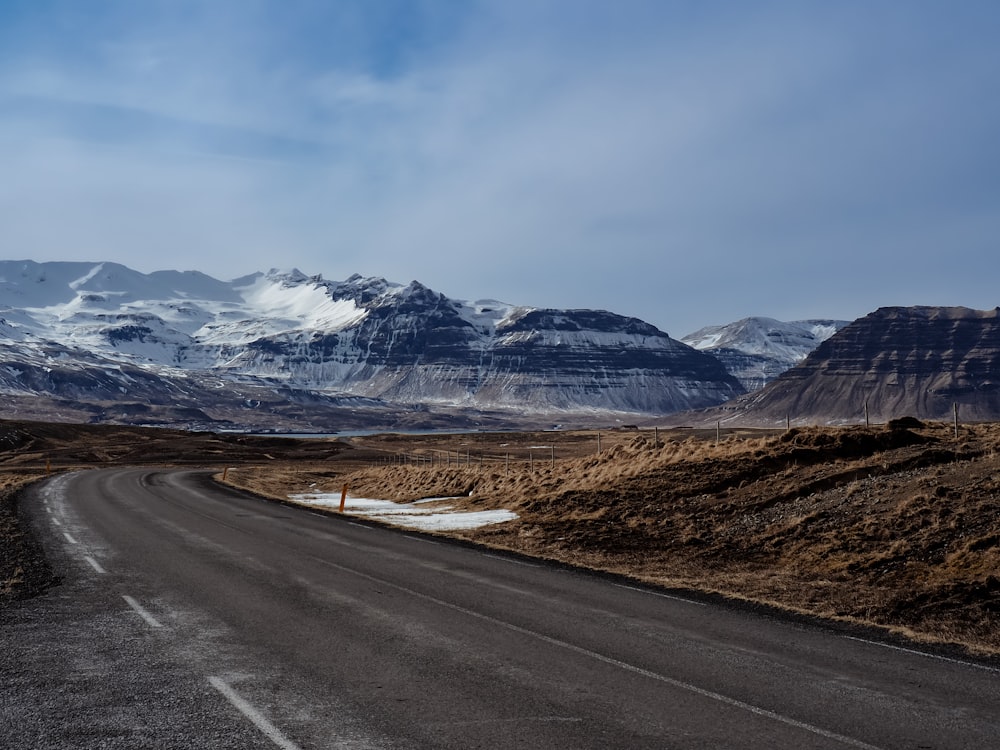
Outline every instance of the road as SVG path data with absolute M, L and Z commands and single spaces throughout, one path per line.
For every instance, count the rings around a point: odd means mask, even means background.
M 736 748 L 992 748 L 1000 746 L 1000 672 L 986 665 L 934 655 L 825 628 L 629 585 L 621 581 L 258 500 L 214 485 L 206 472 L 128 469 L 92 471 L 56 477 L 33 489 L 25 504 L 63 583 L 45 595 L 0 612 L 0 745 L 21 748 Z

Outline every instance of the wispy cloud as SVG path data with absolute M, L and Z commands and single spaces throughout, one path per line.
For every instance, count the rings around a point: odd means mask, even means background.
M 264 2 L 168 4 L 108 4 L 94 18 L 81 18 L 68 1 L 0 24 L 0 153 L 7 177 L 0 189 L 0 223 L 6 256 L 114 259 L 145 269 L 185 266 L 229 277 L 272 265 L 296 265 L 337 277 L 359 272 L 422 280 L 452 295 L 493 296 L 524 303 L 603 307 L 642 316 L 680 335 L 696 327 L 750 314 L 855 316 L 880 304 L 957 303 L 985 306 L 993 292 L 983 267 L 996 272 L 998 157 L 993 145 L 1000 109 L 992 95 L 1000 60 L 994 41 L 999 13 L 990 4 L 744 3 L 625 2 L 333 3 L 280 4 Z

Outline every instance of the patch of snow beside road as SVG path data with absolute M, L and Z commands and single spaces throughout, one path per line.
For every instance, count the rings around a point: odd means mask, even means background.
M 347 496 L 344 514 L 372 518 L 395 525 L 414 529 L 443 531 L 472 529 L 491 524 L 500 523 L 516 519 L 518 515 L 512 511 L 502 509 L 481 511 L 466 511 L 454 510 L 450 505 L 440 505 L 433 507 L 422 507 L 431 503 L 442 502 L 458 498 L 430 498 L 410 503 L 398 503 L 386 500 Z M 340 493 L 307 493 L 289 496 L 292 501 L 313 507 L 340 508 Z

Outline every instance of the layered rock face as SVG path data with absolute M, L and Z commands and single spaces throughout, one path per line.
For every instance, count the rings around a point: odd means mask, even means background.
M 335 329 L 285 331 L 249 342 L 239 351 L 226 349 L 223 367 L 239 374 L 284 378 L 298 386 L 380 398 L 407 403 L 428 403 L 540 410 L 600 409 L 649 413 L 667 413 L 719 403 L 743 392 L 740 386 L 715 359 L 674 340 L 646 322 L 602 311 L 539 309 L 513 306 L 490 300 L 468 303 L 450 299 L 415 282 L 403 287 L 377 279 L 354 277 L 342 283 L 316 281 L 335 303 L 351 302 L 358 313 L 348 324 Z
M 810 320 L 786 322 L 764 317 L 750 317 L 722 326 L 709 326 L 683 337 L 681 341 L 699 350 L 711 354 L 723 363 L 728 372 L 738 379 L 746 391 L 751 392 L 759 389 L 799 363 L 821 343 L 848 324 L 848 321 L 832 320 Z
M 743 416 L 782 419 L 857 422 L 864 419 L 866 401 L 870 420 L 880 422 L 908 415 L 928 419 L 950 419 L 956 403 L 962 420 L 994 420 L 1000 418 L 1000 308 L 983 311 L 959 307 L 886 307 L 854 322 L 818 346 L 803 363 L 785 373 L 761 391 L 739 400 L 736 410 Z
M 356 275 L 340 283 L 296 272 L 268 272 L 223 283 L 198 273 L 159 272 L 145 275 L 116 264 L 0 262 L 1 317 L 0 346 L 6 367 L 0 374 L 0 385 L 9 394 L 32 394 L 83 401 L 136 400 L 213 407 L 237 394 L 247 404 L 260 402 L 267 389 L 316 404 L 360 398 L 413 409 L 429 405 L 538 412 L 602 410 L 662 414 L 718 404 L 744 392 L 716 359 L 676 341 L 646 322 L 601 311 L 522 308 L 490 300 L 471 303 L 447 298 L 415 281 L 406 286 Z

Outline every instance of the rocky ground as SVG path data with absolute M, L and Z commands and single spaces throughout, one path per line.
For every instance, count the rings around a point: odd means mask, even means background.
M 135 463 L 176 463 L 228 467 L 228 482 L 277 498 L 317 490 L 338 491 L 347 483 L 352 495 L 404 500 L 458 494 L 469 509 L 508 508 L 520 514 L 517 521 L 450 534 L 522 553 L 615 572 L 667 586 L 709 591 L 814 615 L 887 627 L 920 639 L 959 644 L 976 652 L 1000 652 L 1000 425 L 962 426 L 956 439 L 951 426 L 904 420 L 891 426 L 750 431 L 618 429 L 601 432 L 478 433 L 427 436 L 383 435 L 339 441 L 303 441 L 111 428 L 0 425 L 0 470 L 13 482 L 27 481 L 51 468 Z M 44 564 L 19 525 L 10 492 L 0 503 L 0 599 L 28 595 L 51 583 L 51 573 L 29 581 L 25 571 Z

